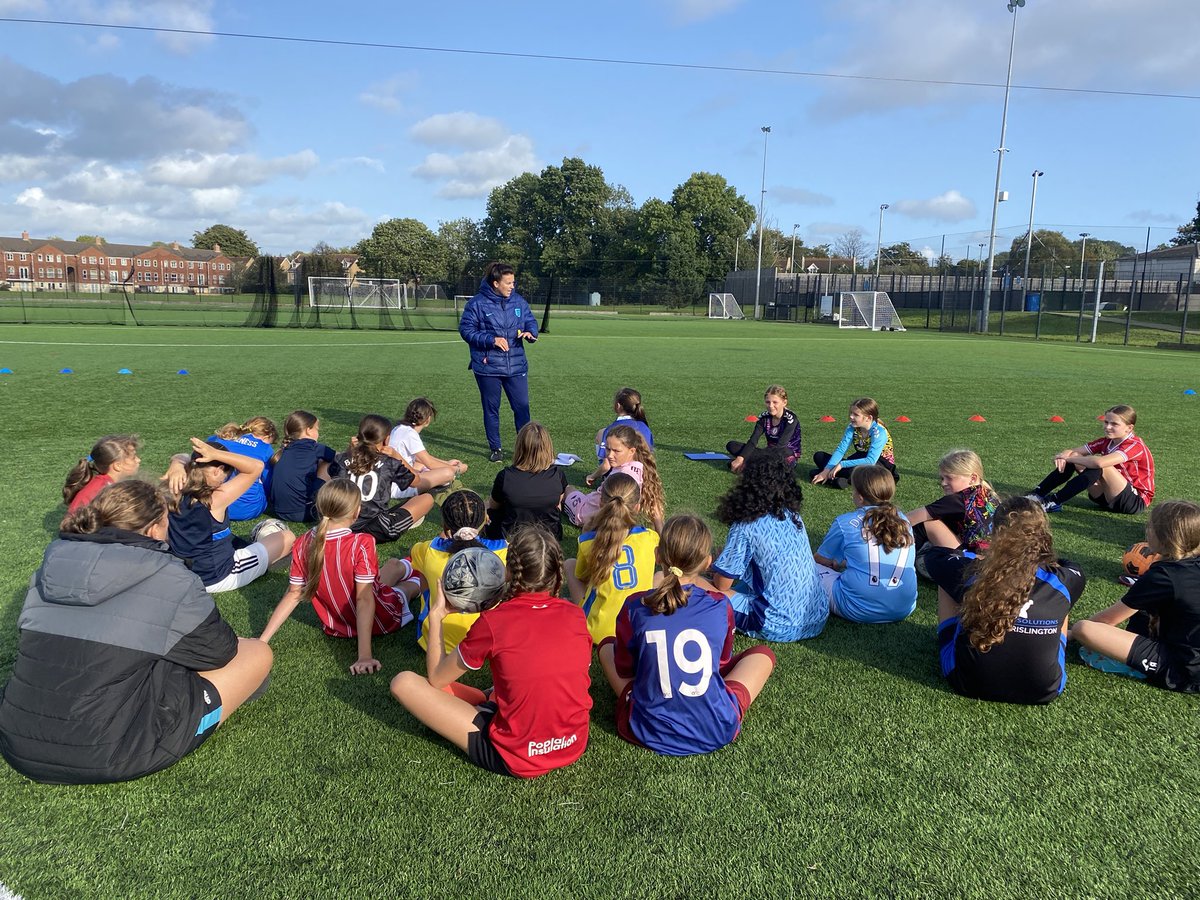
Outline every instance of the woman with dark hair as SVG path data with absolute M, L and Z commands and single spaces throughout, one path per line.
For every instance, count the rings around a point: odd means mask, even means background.
M 172 554 L 166 543 L 170 499 L 149 483 L 130 479 L 107 487 L 88 505 L 67 516 L 33 578 L 19 619 L 20 635 L 12 676 L 0 701 L 0 752 L 13 768 L 35 781 L 50 783 L 101 783 L 134 779 L 168 767 L 201 745 L 234 711 L 264 685 L 272 663 L 271 649 L 262 641 L 239 638 L 221 616 L 200 578 Z
M 727 543 L 713 567 L 713 585 L 729 593 L 737 629 L 749 636 L 772 641 L 793 641 L 814 637 L 822 632 L 830 607 L 820 583 L 806 530 L 800 515 L 802 492 L 787 458 L 778 449 L 752 452 L 741 468 L 740 477 L 718 505 L 717 518 L 730 526 Z
M 499 427 L 500 391 L 506 395 L 514 415 L 515 430 L 519 432 L 530 419 L 525 341 L 534 342 L 538 337 L 537 324 L 524 298 L 515 291 L 515 269 L 506 263 L 494 262 L 488 266 L 479 290 L 465 306 L 460 320 L 459 331 L 461 337 L 470 347 L 470 368 L 475 375 L 481 396 L 485 430 L 493 462 L 502 462 L 503 454 Z

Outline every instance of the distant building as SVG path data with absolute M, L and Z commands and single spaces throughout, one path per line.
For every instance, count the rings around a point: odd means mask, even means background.
M 24 231 L 20 237 L 0 237 L 0 281 L 15 289 L 31 291 L 55 290 L 98 293 L 107 290 L 119 290 L 122 285 L 144 292 L 173 293 L 218 293 L 232 290 L 235 282 L 233 261 L 216 246 L 211 250 L 186 248 L 177 243 L 161 246 L 96 243 L 34 238 Z
M 1115 260 L 1112 276 L 1119 280 L 1129 280 L 1145 278 L 1150 281 L 1177 281 L 1181 276 L 1186 282 L 1190 277 L 1195 285 L 1200 285 L 1200 243 L 1180 246 L 1122 257 Z

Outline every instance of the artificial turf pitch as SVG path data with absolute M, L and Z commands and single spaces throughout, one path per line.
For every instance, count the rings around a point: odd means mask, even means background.
M 971 702 L 948 691 L 937 673 L 933 590 L 923 584 L 917 611 L 904 623 L 867 627 L 832 619 L 818 639 L 775 647 L 780 663 L 733 745 L 709 756 L 670 760 L 627 745 L 615 735 L 611 694 L 595 666 L 589 750 L 576 765 L 528 783 L 485 774 L 406 714 L 386 692 L 395 671 L 423 665 L 411 628 L 374 642 L 383 673 L 353 679 L 354 643 L 323 637 L 310 609 L 301 609 L 275 638 L 273 682 L 267 696 L 236 714 L 205 747 L 164 772 L 125 785 L 41 787 L 0 766 L 0 884 L 28 899 L 47 897 L 551 896 L 1194 897 L 1200 884 L 1200 701 L 1090 670 L 1069 650 L 1067 691 L 1046 708 Z M 698 511 L 724 536 L 711 511 L 732 478 L 719 464 L 685 461 L 682 451 L 713 449 L 747 434 L 767 384 L 781 382 L 803 424 L 806 455 L 837 443 L 851 399 L 872 395 L 896 440 L 900 506 L 912 509 L 940 495 L 935 462 L 948 448 L 970 446 L 982 453 L 988 478 L 1002 493 L 1025 492 L 1046 473 L 1053 453 L 1100 435 L 1096 416 L 1113 403 L 1131 402 L 1157 462 L 1159 498 L 1200 497 L 1193 447 L 1200 375 L 1191 354 L 1066 346 L 927 333 L 863 334 L 813 326 L 652 319 L 589 321 L 560 317 L 530 353 L 533 415 L 549 427 L 557 449 L 590 458 L 594 432 L 610 420 L 612 394 L 626 383 L 642 391 L 653 428 L 670 511 Z M 143 474 L 159 474 L 171 453 L 227 421 L 306 408 L 320 416 L 322 441 L 340 449 L 367 411 L 396 417 L 414 395 L 431 396 L 440 414 L 424 436 L 432 453 L 470 462 L 465 484 L 485 494 L 498 467 L 488 462 L 466 349 L 452 333 L 42 326 L 0 326 L 0 385 L 5 425 L 0 435 L 0 682 L 11 670 L 24 589 L 63 512 L 58 497 L 65 473 L 101 434 L 130 431 L 142 435 Z M 1080 563 L 1090 579 L 1077 611 L 1088 615 L 1117 600 L 1120 552 L 1141 536 L 1145 517 L 1113 517 L 1077 500 L 1052 519 L 1059 553 Z M 220 609 L 241 635 L 257 635 L 285 588 L 286 575 L 274 571 L 242 591 L 217 596 Z M 848 492 L 807 488 L 804 515 L 814 546 L 851 500 Z M 382 560 L 435 533 L 435 518 L 379 552 Z M 576 463 L 568 479 L 579 485 L 588 469 Z

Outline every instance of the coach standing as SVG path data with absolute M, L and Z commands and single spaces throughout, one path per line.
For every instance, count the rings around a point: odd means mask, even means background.
M 499 424 L 500 397 L 502 389 L 513 411 L 516 431 L 529 422 L 528 365 L 523 342 L 536 342 L 538 335 L 537 324 L 524 298 L 516 292 L 514 268 L 506 263 L 494 262 L 488 266 L 478 292 L 465 306 L 460 321 L 459 334 L 470 347 L 470 368 L 474 373 L 480 391 L 486 435 L 491 452 L 490 461 L 503 461 Z

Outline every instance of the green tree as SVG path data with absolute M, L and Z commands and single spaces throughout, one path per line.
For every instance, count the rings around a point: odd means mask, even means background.
M 82 234 L 75 237 L 76 242 L 91 244 L 102 244 L 106 242 L 102 236 L 89 234 Z
M 244 231 L 231 226 L 217 223 L 202 231 L 198 231 L 193 234 L 193 247 L 197 249 L 214 249 L 218 244 L 223 255 L 237 257 L 250 257 L 260 255 L 259 247 Z
M 1182 246 L 1195 243 L 1200 243 L 1200 201 L 1198 201 L 1196 207 L 1196 215 L 1192 220 L 1180 226 L 1177 230 L 1177 235 L 1169 240 L 1172 246 Z
M 702 281 L 719 281 L 734 268 L 735 253 L 741 259 L 736 246 L 738 240 L 744 237 L 756 218 L 755 208 L 720 175 L 706 172 L 696 172 L 673 190 L 670 204 L 680 220 L 688 224 L 691 229 L 695 246 L 694 261 L 699 266 Z M 765 245 L 769 232 L 764 231 L 764 265 L 767 265 Z
M 1079 258 L 1079 248 L 1073 245 L 1061 232 L 1049 230 L 1038 230 L 1033 233 L 1033 238 L 1029 270 L 1031 277 L 1058 277 L 1063 274 L 1065 267 L 1072 266 L 1077 273 Z M 1014 264 L 1014 274 L 1023 272 L 1026 249 L 1026 235 L 1022 235 L 1012 241 L 1009 254 Z
M 359 264 L 365 276 L 401 278 L 419 283 L 436 282 L 444 277 L 446 270 L 445 252 L 442 243 L 424 223 L 412 218 L 395 218 L 376 224 L 370 237 L 359 242 L 355 249 L 361 256 Z
M 626 277 L 631 281 L 636 280 L 650 296 L 672 307 L 685 306 L 695 301 L 703 292 L 705 281 L 702 265 L 698 255 L 694 229 L 691 223 L 681 218 L 673 205 L 652 197 L 628 221 L 624 239 L 619 245 L 627 262 Z
M 881 273 L 924 274 L 930 271 L 929 259 L 905 241 L 881 247 Z
M 439 222 L 437 238 L 441 242 L 446 263 L 445 281 L 450 285 L 468 287 L 463 282 L 477 275 L 481 275 L 487 261 L 480 224 L 472 219 L 466 217 L 448 221 Z

